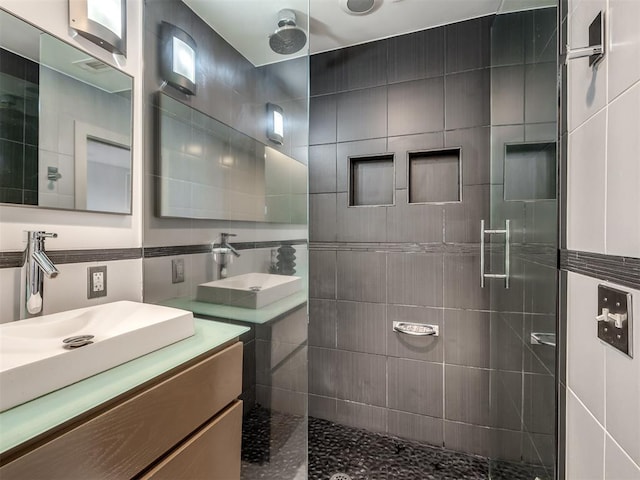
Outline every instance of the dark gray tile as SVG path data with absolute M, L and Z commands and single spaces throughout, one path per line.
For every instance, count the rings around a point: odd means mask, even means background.
M 339 56 L 339 51 L 331 51 L 310 56 L 309 61 L 310 72 L 309 76 L 310 80 L 310 95 L 314 96 L 319 95 L 333 93 L 337 92 L 336 73 L 339 68 L 338 62 Z
M 491 45 L 490 30 L 492 17 L 481 17 L 481 18 L 450 24 L 445 27 L 445 35 L 446 53 L 445 62 L 447 74 L 457 72 L 485 67 L 489 65 Z
M 468 310 L 444 310 L 444 331 L 443 335 L 444 341 L 445 363 L 457 365 L 489 368 L 490 364 L 491 348 L 498 348 L 491 343 L 491 313 Z
M 488 223 L 490 211 L 489 197 L 490 189 L 490 185 L 475 185 L 471 186 L 464 186 L 462 193 L 462 202 L 454 203 L 449 203 L 444 205 L 444 234 L 445 242 L 468 243 L 475 243 L 480 241 L 480 224 L 482 219 L 485 219 Z
M 527 16 L 525 22 L 525 58 L 527 63 L 555 62 L 557 54 L 557 8 L 545 8 L 532 11 Z
M 387 137 L 387 86 L 368 89 L 353 91 L 338 95 L 337 102 L 337 141 L 342 142 Z
M 409 204 L 407 197 L 407 189 L 396 190 L 396 205 L 392 207 L 387 207 L 387 222 L 386 229 L 388 242 L 406 242 L 429 243 L 439 243 L 443 241 L 444 215 L 443 205 L 434 204 Z
M 525 86 L 524 75 L 525 69 L 524 65 L 497 67 L 491 69 L 491 121 L 492 125 L 499 125 L 520 124 L 524 123 L 524 108 L 525 98 L 524 94 Z
M 504 159 L 507 144 L 518 143 L 524 142 L 524 125 L 510 125 L 506 126 L 491 126 L 491 184 L 503 184 L 504 180 Z
M 394 205 L 394 187 L 395 175 L 394 160 L 392 155 L 386 155 L 384 156 L 373 156 L 353 158 L 350 159 L 349 206 L 371 206 Z
M 313 194 L 309 195 L 309 235 L 310 241 L 329 242 L 336 241 L 337 235 L 337 225 L 336 210 L 337 194 L 333 193 L 325 193 L 321 194 Z
M 385 355 L 387 331 L 386 326 L 386 306 L 381 304 L 339 301 L 337 305 L 337 345 L 339 349 L 359 352 Z
M 491 29 L 491 66 L 497 66 L 524 64 L 524 26 L 525 16 L 531 14 L 517 12 L 507 14 L 497 15 L 494 20 Z
M 444 306 L 448 308 L 461 308 L 468 309 L 487 310 L 490 305 L 489 285 L 483 289 L 480 285 L 480 256 L 478 252 L 478 255 L 444 255 Z
M 386 302 L 386 257 L 385 253 L 374 252 L 338 251 L 337 268 L 338 299 L 343 300 L 382 303 Z
M 555 380 L 554 375 L 524 374 L 524 404 L 523 419 L 526 430 L 530 433 L 553 435 L 555 428 L 555 407 L 556 403 L 555 384 Z
M 490 150 L 491 140 L 491 129 L 488 127 L 475 127 L 477 128 L 454 130 L 445 132 L 445 147 L 461 147 L 462 179 L 463 185 L 489 184 L 490 180 L 490 164 L 491 154 Z
M 336 422 L 342 425 L 346 425 L 362 429 L 373 432 L 386 432 L 387 428 L 387 409 L 385 408 L 350 401 L 336 400 L 337 407 Z
M 256 385 L 260 385 L 297 392 L 308 392 L 308 365 L 307 361 L 308 357 L 307 347 L 303 347 L 296 350 L 289 349 L 287 345 L 279 343 L 256 340 Z
M 531 313 L 554 314 L 556 309 L 557 283 L 557 271 L 555 267 L 532 261 L 525 262 L 525 275 L 528 280 L 525 284 L 524 294 L 525 310 L 526 313 Z M 550 258 L 550 265 L 555 265 L 555 259 Z
M 557 245 L 558 228 L 557 225 L 557 201 L 554 199 L 550 200 L 540 200 L 533 202 L 525 202 L 525 217 L 526 221 L 525 232 L 525 238 L 528 243 L 544 244 L 553 247 Z
M 336 340 L 337 310 L 336 301 L 332 300 L 309 299 L 309 325 L 308 329 L 309 345 L 314 346 L 330 348 L 336 348 Z
M 450 365 L 445 365 L 445 411 L 446 419 L 487 426 L 491 426 L 491 395 L 490 370 Z
M 444 33 L 445 27 L 438 27 L 413 33 L 393 37 L 388 40 L 388 69 L 387 74 L 389 83 L 427 78 L 442 75 L 444 71 Z
M 355 89 L 375 87 L 387 84 L 387 73 L 386 69 L 387 55 L 387 42 L 383 40 L 371 42 L 338 50 L 337 59 L 336 79 L 338 91 L 346 91 Z
M 409 160 L 408 199 L 410 203 L 434 203 L 457 202 L 461 200 L 461 173 L 460 148 L 440 151 L 409 153 Z
M 491 315 L 491 368 L 501 370 L 522 371 L 524 353 L 527 347 L 525 346 L 526 339 L 523 335 L 524 323 L 523 315 L 519 313 L 515 313 L 493 312 Z
M 443 446 L 444 441 L 443 426 L 443 419 L 391 410 L 388 410 L 388 430 L 389 434 L 408 439 L 426 443 L 437 446 Z
M 327 397 L 336 397 L 337 352 L 336 350 L 313 347 L 309 347 L 308 352 L 308 371 L 309 393 Z
M 332 398 L 309 394 L 309 400 L 308 415 L 311 417 L 323 419 L 335 422 L 337 421 L 336 410 L 336 399 Z
M 309 178 L 309 193 L 331 193 L 336 192 L 336 144 L 327 144 L 325 145 L 317 145 L 309 147 L 309 168 L 308 172 Z
M 557 82 L 556 63 L 541 63 L 539 64 L 527 65 L 525 71 L 525 123 L 531 123 L 554 122 L 557 117 Z
M 526 314 L 525 319 L 523 339 L 527 347 L 524 353 L 524 371 L 526 372 L 553 375 L 556 370 L 555 366 L 556 362 L 556 349 L 549 345 L 535 344 L 531 344 L 531 333 L 547 333 L 556 334 L 556 338 L 558 338 L 555 315 L 548 315 Z
M 309 145 L 331 143 L 336 142 L 337 134 L 337 95 L 324 95 L 326 96 L 311 97 L 309 101 Z
M 388 291 L 388 299 L 389 303 L 405 305 L 442 306 L 443 298 L 442 266 L 443 256 L 439 254 L 409 253 L 388 253 L 388 270 L 389 274 Z
M 490 69 L 483 69 L 445 76 L 445 130 L 479 126 L 486 126 L 490 124 Z
M 443 77 L 434 78 L 400 83 L 388 86 L 388 135 L 392 136 L 441 131 L 444 127 L 444 81 Z
M 309 298 L 319 298 L 336 299 L 336 251 L 321 251 L 309 250 Z
M 443 362 L 444 341 L 446 332 L 443 328 L 443 310 L 438 308 L 387 305 L 387 356 L 434 362 Z M 441 327 L 440 336 L 410 336 L 392 331 L 394 321 L 401 321 L 415 323 L 424 323 Z
M 436 132 L 434 133 L 427 133 L 412 135 L 406 135 L 388 138 L 388 144 L 387 148 L 388 152 L 394 154 L 396 169 L 396 188 L 400 189 L 407 188 L 407 183 L 408 175 L 407 171 L 408 157 L 408 152 L 423 151 L 429 151 L 444 147 L 443 132 Z
M 348 188 L 349 168 L 350 168 L 349 157 L 354 156 L 371 156 L 385 153 L 387 149 L 386 142 L 386 138 L 380 138 L 376 139 L 341 143 L 337 143 L 337 153 L 336 157 L 337 167 L 337 192 L 347 192 Z
M 337 351 L 336 378 L 338 399 L 385 407 L 386 401 L 386 378 L 387 372 L 385 356 L 341 351 Z
M 522 460 L 528 463 L 547 466 L 548 468 L 552 469 L 555 464 L 556 451 L 554 435 L 530 434 L 525 433 L 523 436 L 523 449 Z
M 504 187 L 500 184 L 491 184 L 491 214 L 490 227 L 497 229 L 504 229 L 506 225 L 506 220 L 510 220 L 510 236 L 512 244 L 516 244 L 523 243 L 526 225 L 525 206 L 525 202 L 519 201 L 509 201 L 504 199 Z M 495 242 L 501 242 L 500 236 L 492 239 Z M 517 281 L 522 279 L 514 278 Z M 522 311 L 519 307 L 517 311 Z M 488 236 L 485 240 L 489 240 Z
M 337 193 L 337 240 L 347 242 L 385 242 L 387 238 L 386 223 L 387 207 L 375 206 L 368 206 L 352 207 L 348 206 L 348 193 Z
M 530 142 L 555 142 L 557 135 L 557 122 L 549 122 L 545 123 L 525 124 L 525 141 Z
M 443 413 L 443 364 L 388 357 L 388 407 L 395 410 L 437 417 L 442 417 Z
M 444 421 L 445 448 L 461 452 L 465 452 L 477 455 L 487 456 L 492 458 L 519 461 L 521 454 L 521 433 L 507 430 L 498 430 L 486 427 L 454 422 Z
M 491 370 L 491 426 L 513 430 L 521 430 L 522 426 L 522 403 L 523 381 L 522 372 L 510 372 Z

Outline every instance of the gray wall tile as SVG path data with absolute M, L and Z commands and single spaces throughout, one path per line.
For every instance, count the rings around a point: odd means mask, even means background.
M 487 310 L 489 307 L 489 288 L 481 288 L 480 283 L 480 256 L 479 255 L 444 255 L 444 306 L 448 308 L 460 308 L 482 310 Z
M 490 87 L 490 69 L 483 69 L 445 76 L 445 130 L 479 126 L 485 126 L 490 124 L 490 101 L 489 97 Z
M 524 65 L 497 67 L 491 69 L 491 121 L 492 125 L 497 125 L 520 124 L 524 122 L 524 75 L 525 69 Z
M 391 410 L 388 410 L 388 432 L 389 434 L 422 442 L 437 446 L 443 446 L 444 441 L 443 428 L 443 420 L 440 418 L 434 418 L 426 416 Z
M 556 43 L 557 27 L 557 13 L 556 8 L 546 8 L 533 11 L 526 16 L 525 23 L 525 59 L 527 63 L 555 62 L 557 53 Z
M 438 27 L 409 34 L 389 38 L 387 70 L 388 83 L 392 83 L 438 76 L 444 74 L 444 27 Z
M 388 357 L 388 407 L 392 409 L 435 417 L 443 417 L 443 364 L 425 362 Z
M 408 194 L 410 203 L 431 203 L 454 202 L 461 200 L 461 166 L 459 149 L 451 149 L 446 151 L 416 152 L 409 154 L 409 165 Z
M 444 125 L 444 80 L 442 76 L 430 79 L 418 80 L 390 85 L 388 91 L 388 132 L 389 136 L 441 131 Z
M 477 128 L 454 130 L 445 132 L 445 147 L 461 147 L 462 181 L 464 185 L 486 184 L 490 182 L 490 161 L 491 129 L 488 127 L 477 127 Z
M 318 241 L 331 242 L 336 241 L 337 235 L 337 194 L 333 193 L 325 193 L 321 194 L 309 194 L 309 235 L 310 241 Z
M 314 346 L 330 348 L 336 348 L 337 308 L 336 301 L 331 300 L 309 299 L 309 328 L 308 326 L 309 345 Z
M 309 193 L 329 193 L 336 192 L 337 179 L 336 176 L 336 144 L 327 144 L 325 145 L 316 145 L 309 147 Z
M 310 68 L 310 95 L 315 96 L 325 94 L 337 92 L 336 74 L 338 67 L 339 51 L 331 51 L 310 56 L 309 64 Z
M 379 87 L 369 89 L 353 91 L 337 95 L 337 141 L 342 142 L 375 138 L 386 137 L 387 133 L 387 87 Z
M 491 393 L 490 370 L 450 365 L 445 365 L 445 411 L 446 419 L 479 425 L 491 426 Z
M 309 250 L 309 298 L 319 298 L 336 299 L 336 251 L 319 251 Z
M 523 337 L 524 321 L 523 315 L 519 313 L 492 312 L 491 317 L 491 368 L 503 370 L 522 371 L 524 354 L 526 349 L 526 337 Z
M 337 192 L 348 192 L 349 164 L 349 157 L 354 156 L 358 156 L 384 154 L 386 151 L 386 138 L 350 142 L 340 143 L 337 144 L 337 154 L 336 158 L 337 166 Z
M 386 326 L 386 306 L 381 304 L 339 301 L 337 305 L 337 348 L 345 350 L 385 355 L 387 331 Z
M 446 55 L 445 61 L 446 69 L 446 73 L 451 73 L 480 68 L 487 66 L 490 60 L 490 50 L 491 44 L 490 31 L 490 27 L 493 17 L 489 16 L 448 25 L 445 26 L 445 33 Z
M 337 398 L 384 407 L 386 403 L 386 369 L 386 356 L 340 351 L 336 351 L 337 358 L 335 375 L 337 387 Z
M 510 125 L 506 126 L 491 126 L 491 184 L 503 184 L 504 180 L 504 169 L 505 145 L 509 143 L 517 143 L 524 142 L 524 125 Z
M 396 169 L 396 188 L 401 189 L 407 188 L 407 183 L 408 175 L 407 171 L 408 161 L 408 152 L 419 151 L 427 151 L 444 147 L 443 132 L 434 132 L 432 133 L 424 133 L 412 135 L 406 135 L 388 138 L 388 144 L 387 148 L 388 152 L 394 154 Z
M 523 420 L 526 430 L 531 433 L 553 435 L 555 428 L 555 380 L 553 375 L 526 374 L 524 377 L 524 403 Z
M 386 286 L 387 282 L 386 267 L 386 257 L 385 253 L 371 252 L 341 251 L 338 254 L 337 276 L 338 292 L 338 299 L 367 302 L 382 303 L 386 301 Z
M 444 206 L 444 212 L 445 216 L 444 223 L 444 234 L 445 242 L 472 243 L 479 243 L 480 239 L 480 223 L 483 218 L 488 222 L 490 217 L 490 205 L 489 201 L 490 187 L 487 185 L 472 185 L 470 186 L 463 186 L 462 193 L 462 202 L 454 203 L 449 203 Z
M 535 345 L 530 343 L 531 332 L 552 333 L 559 333 L 556 329 L 556 320 L 555 315 L 545 315 L 525 314 L 525 318 L 523 340 L 525 346 L 524 355 L 524 372 L 545 374 L 550 375 L 555 373 L 555 348 L 544 345 Z
M 444 223 L 444 211 L 442 205 L 434 204 L 409 204 L 407 198 L 407 189 L 396 190 L 396 206 L 386 208 L 387 214 L 387 220 L 386 229 L 388 242 L 408 242 L 431 243 L 439 243 L 443 241 Z
M 348 401 L 337 400 L 336 422 L 341 424 L 376 432 L 387 432 L 387 416 L 388 410 L 385 408 Z
M 352 207 L 348 206 L 348 193 L 337 193 L 337 232 L 336 237 L 337 241 L 350 242 L 383 242 L 387 240 L 386 221 L 387 211 L 387 207 L 381 206 L 356 206 Z
M 324 419 L 336 422 L 336 399 L 333 398 L 309 394 L 309 405 L 308 416 L 316 418 Z
M 468 310 L 444 310 L 444 338 L 445 363 L 451 364 L 486 368 L 490 367 L 490 357 L 492 345 L 491 341 L 491 313 Z
M 457 451 L 461 451 L 492 458 L 515 461 L 519 461 L 521 456 L 521 439 L 522 433 L 508 430 L 498 430 L 485 427 L 454 422 L 444 421 L 445 448 Z
M 523 381 L 522 372 L 511 372 L 491 370 L 491 426 L 513 430 L 521 430 L 522 426 L 522 403 Z
M 309 141 L 310 145 L 332 143 L 336 142 L 337 122 L 337 95 L 327 95 L 318 97 L 311 97 L 309 101 Z
M 352 206 L 371 206 L 394 205 L 394 190 L 395 172 L 393 156 L 387 155 L 383 156 L 373 156 L 354 158 L 349 159 L 350 178 L 349 185 L 349 204 Z
M 491 66 L 515 65 L 524 63 L 524 23 L 528 13 L 520 13 L 516 13 L 497 15 L 494 20 L 491 30 Z
M 387 55 L 387 48 L 388 42 L 384 41 L 375 41 L 343 49 L 338 50 L 336 66 L 336 75 L 337 91 L 346 91 L 355 89 L 375 87 L 387 84 L 387 73 L 386 69 Z
M 525 71 L 525 123 L 554 122 L 557 117 L 557 96 L 556 92 L 557 86 L 556 62 L 551 63 L 544 63 L 531 65 L 527 65 Z
M 443 288 L 442 275 L 443 256 L 439 254 L 405 253 L 389 253 L 388 260 L 389 281 L 388 286 L 388 303 L 408 305 L 442 306 L 443 298 Z
M 431 336 L 417 337 L 405 335 L 392 331 L 394 321 L 402 321 L 414 323 L 424 323 L 443 327 L 443 314 L 444 310 L 437 308 L 387 305 L 387 354 L 391 357 L 397 357 L 434 362 L 442 362 L 443 358 L 445 330 L 440 330 L 440 336 Z
M 313 347 L 309 347 L 308 352 L 308 371 L 309 393 L 316 395 L 335 398 L 337 391 L 336 383 L 337 365 L 338 353 L 336 350 Z

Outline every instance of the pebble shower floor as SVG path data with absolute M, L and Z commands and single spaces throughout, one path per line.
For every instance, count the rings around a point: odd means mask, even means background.
M 490 480 L 551 480 L 553 475 L 540 466 L 492 461 L 484 457 L 469 455 L 381 434 L 336 424 L 328 421 L 310 417 L 308 421 L 308 480 L 329 480 L 333 477 L 355 480 Z M 255 441 L 265 435 L 270 436 L 271 450 L 276 445 L 285 446 L 285 439 L 300 436 L 300 430 L 295 426 L 300 422 L 281 414 L 270 414 L 268 410 L 259 407 L 252 410 L 245 418 L 243 432 L 243 469 L 242 480 L 271 479 L 292 480 L 300 478 L 299 452 L 294 451 L 303 439 L 287 443 L 293 446 L 289 453 L 286 448 L 281 448 L 276 455 L 265 453 L 265 441 Z

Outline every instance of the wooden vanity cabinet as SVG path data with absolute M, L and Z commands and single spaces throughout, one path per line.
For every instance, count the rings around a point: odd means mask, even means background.
M 240 478 L 240 463 L 242 404 L 238 399 L 242 386 L 242 343 L 236 342 L 196 362 L 174 370 L 171 375 L 148 385 L 144 389 L 94 412 L 88 417 L 45 436 L 36 443 L 12 453 L 0 466 L 0 478 L 4 480 L 23 479 L 27 480 L 42 479 L 127 479 L 132 478 L 186 480 L 204 478 L 215 480 L 231 480 Z

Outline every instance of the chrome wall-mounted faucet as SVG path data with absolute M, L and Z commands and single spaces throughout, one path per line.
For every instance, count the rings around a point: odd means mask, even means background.
M 43 231 L 27 231 L 27 246 L 24 265 L 23 266 L 26 270 L 21 306 L 21 318 L 26 318 L 41 315 L 43 308 L 43 287 L 45 274 L 48 278 L 55 278 L 59 272 L 57 268 L 45 253 L 44 245 L 46 238 L 57 238 L 57 234 L 53 233 L 47 233 Z
M 224 232 L 220 234 L 221 238 L 219 247 L 215 247 L 215 243 L 212 247 L 212 251 L 214 260 L 219 266 L 219 278 L 226 278 L 228 273 L 227 267 L 231 262 L 230 254 L 236 257 L 240 257 L 240 254 L 234 247 L 229 244 L 229 238 L 237 235 Z
M 233 247 L 228 243 L 230 237 L 234 237 L 238 235 L 234 234 L 226 233 L 221 233 L 221 247 L 226 248 L 228 248 L 235 257 L 239 257 L 240 253 Z

